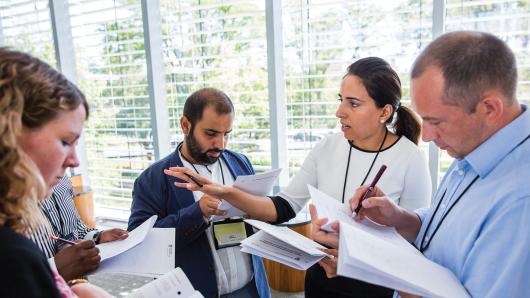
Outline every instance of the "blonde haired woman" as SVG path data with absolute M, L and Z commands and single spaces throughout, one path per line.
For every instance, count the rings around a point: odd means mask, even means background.
M 70 289 L 59 275 L 50 269 L 47 260 L 39 249 L 27 236 L 30 230 L 46 224 L 37 201 L 48 196 L 52 188 L 65 174 L 66 168 L 79 166 L 74 147 L 81 133 L 84 121 L 88 116 L 88 106 L 85 98 L 79 89 L 47 64 L 26 54 L 0 47 L 0 151 L 0 262 L 1 266 L 0 297 L 77 297 L 76 293 L 84 297 L 108 297 L 106 293 L 100 289 L 89 285 L 77 285 Z

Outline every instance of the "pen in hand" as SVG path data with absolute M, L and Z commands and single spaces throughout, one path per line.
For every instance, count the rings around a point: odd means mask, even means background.
M 203 187 L 203 184 L 202 184 L 194 177 L 189 174 L 185 173 L 184 173 L 187 177 L 193 181 L 197 186 L 202 187 Z
M 54 240 L 55 240 L 68 244 L 72 245 L 76 245 L 76 243 L 72 241 L 68 240 L 52 235 L 50 235 L 50 238 Z
M 362 207 L 362 202 L 371 195 L 374 190 L 374 188 L 378 181 L 379 180 L 386 169 L 387 167 L 386 165 L 382 165 L 371 184 L 363 195 L 358 204 L 357 208 L 354 210 L 355 214 L 358 214 Z

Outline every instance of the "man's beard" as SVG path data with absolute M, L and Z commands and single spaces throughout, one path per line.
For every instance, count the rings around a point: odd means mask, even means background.
M 185 138 L 186 145 L 191 158 L 197 162 L 201 164 L 205 164 L 207 165 L 215 163 L 221 156 L 224 150 L 217 148 L 211 148 L 202 153 L 202 149 L 200 145 L 194 137 L 194 132 L 192 128 L 189 134 Z M 211 157 L 206 154 L 210 152 L 217 152 L 222 153 L 217 157 Z

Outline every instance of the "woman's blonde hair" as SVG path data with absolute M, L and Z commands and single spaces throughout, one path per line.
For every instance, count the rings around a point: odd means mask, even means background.
M 21 134 L 22 128 L 33 129 L 38 129 L 57 117 L 62 112 L 75 110 L 82 104 L 85 109 L 87 117 L 89 111 L 86 99 L 82 92 L 61 74 L 46 63 L 27 54 L 6 48 L 0 48 L 0 199 L 0 226 L 5 226 L 22 233 L 46 223 L 39 206 L 39 199 L 43 199 L 47 195 L 48 190 L 38 169 L 29 156 L 24 153 L 17 141 Z

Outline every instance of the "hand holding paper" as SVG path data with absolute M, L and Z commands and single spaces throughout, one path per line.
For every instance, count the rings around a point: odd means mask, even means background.
M 158 216 L 154 215 L 148 219 L 134 230 L 129 233 L 127 238 L 123 240 L 120 240 L 104 243 L 97 245 L 100 251 L 101 261 L 103 261 L 107 259 L 122 253 L 141 243 L 145 238 L 156 221 L 157 217 Z
M 328 232 L 321 228 L 329 223 L 327 218 L 319 218 L 315 205 L 309 203 L 309 209 L 311 217 L 311 222 L 312 226 L 311 231 L 311 238 L 319 243 L 326 245 L 333 248 L 338 248 L 339 240 L 339 235 L 338 237 L 339 229 L 339 223 L 337 222 L 331 223 L 330 227 L 334 232 Z
M 322 251 L 325 247 L 302 235 L 286 227 L 280 227 L 271 225 L 267 223 L 255 220 L 244 220 L 249 224 L 262 230 L 241 242 L 242 247 L 241 251 L 253 254 L 276 261 L 299 270 L 305 270 L 323 258 L 332 256 Z
M 237 188 L 245 192 L 255 195 L 261 196 L 265 196 L 271 193 L 273 186 L 282 170 L 281 168 L 275 169 L 259 174 L 238 176 L 234 182 L 233 187 Z M 219 206 L 218 209 L 223 211 L 227 211 L 227 214 L 223 216 L 216 218 L 220 219 L 232 217 L 236 216 L 240 217 L 246 214 L 240 209 L 233 207 L 227 200 L 223 200 Z
M 337 200 L 309 185 L 308 186 L 310 194 L 319 216 L 322 218 L 328 218 L 329 223 L 322 225 L 321 229 L 328 232 L 336 232 L 331 224 L 336 221 L 340 221 L 342 230 L 342 225 L 346 224 L 352 226 L 356 229 L 362 230 L 368 233 L 376 235 L 382 239 L 398 244 L 403 244 L 407 246 L 412 250 L 417 251 L 416 249 L 397 232 L 395 228 L 378 224 L 366 218 L 361 221 L 356 221 L 352 219 L 350 206 L 341 203 Z

